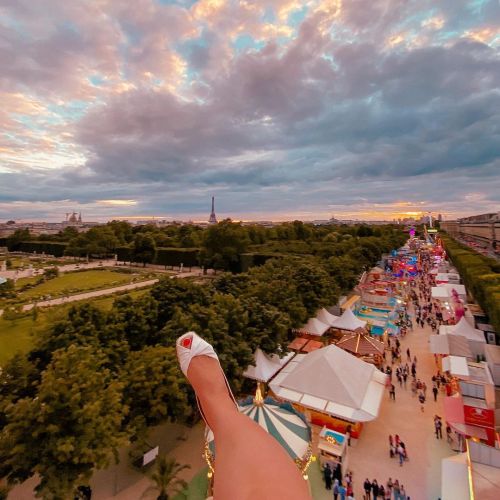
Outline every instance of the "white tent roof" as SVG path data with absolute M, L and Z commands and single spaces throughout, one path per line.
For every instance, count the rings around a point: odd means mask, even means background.
M 322 308 L 319 312 L 316 317 L 316 319 L 323 323 L 327 325 L 332 326 L 335 321 L 339 319 L 339 317 L 334 315 L 329 312 L 324 308 Z
M 254 358 L 255 362 L 254 365 L 249 365 L 243 375 L 248 378 L 264 382 L 266 382 L 271 378 L 284 366 L 290 361 L 294 354 L 293 352 L 287 354 L 282 358 L 274 354 L 270 356 L 266 354 L 259 348 L 257 348 L 254 354 Z
M 270 384 L 271 388 L 276 395 L 286 400 L 299 403 L 304 406 L 352 421 L 370 421 L 377 417 L 386 381 L 386 375 L 382 373 L 372 365 L 357 358 L 334 345 L 331 345 L 302 356 L 297 356 L 288 365 Z
M 432 297 L 433 299 L 437 299 L 446 300 L 450 298 L 447 288 L 440 286 L 433 286 L 431 289 Z
M 458 356 L 472 358 L 473 354 L 471 350 L 467 339 L 458 335 L 453 336 L 445 334 L 431 334 L 429 338 L 430 344 L 430 351 L 434 354 L 438 354 Z
M 482 331 L 475 328 L 467 321 L 465 317 L 462 317 L 458 323 L 450 328 L 449 329 L 449 333 L 455 335 L 459 335 L 464 337 L 470 340 L 480 341 L 485 343 L 484 335 Z
M 366 325 L 366 321 L 361 320 L 357 317 L 354 314 L 350 308 L 346 308 L 343 313 L 341 317 L 334 322 L 333 327 L 338 329 L 345 330 L 354 331 L 359 328 L 364 328 Z
M 470 500 L 469 475 L 467 465 L 467 453 L 462 453 L 443 459 L 442 458 L 441 475 L 441 496 L 442 500 Z
M 443 359 L 442 364 L 444 371 L 450 371 L 451 375 L 463 378 L 467 378 L 470 376 L 468 364 L 466 358 L 458 356 L 448 356 Z
M 310 318 L 306 324 L 299 329 L 301 331 L 312 335 L 321 336 L 330 328 L 330 325 L 324 323 L 315 318 Z
M 449 296 L 452 296 L 452 290 L 456 291 L 458 295 L 465 296 L 466 294 L 466 290 L 464 285 L 460 284 L 443 283 L 438 285 L 438 287 L 443 288 L 447 290 Z

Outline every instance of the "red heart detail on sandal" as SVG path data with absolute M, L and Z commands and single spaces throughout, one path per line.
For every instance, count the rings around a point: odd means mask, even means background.
M 189 349 L 191 348 L 193 337 L 191 336 L 182 340 L 181 345 L 183 347 Z

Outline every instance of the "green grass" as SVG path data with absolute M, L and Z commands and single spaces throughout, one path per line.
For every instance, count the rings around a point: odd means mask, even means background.
M 13 356 L 17 352 L 27 353 L 33 344 L 33 340 L 31 333 L 35 325 L 31 317 L 25 317 L 11 321 L 12 320 L 6 320 L 0 317 L 0 366 Z
M 178 494 L 172 498 L 175 500 L 205 500 L 208 486 L 207 472 L 208 468 L 206 466 L 194 476 L 192 480 L 188 484 L 188 486 L 186 494 Z
M 49 295 L 53 298 L 59 296 L 104 288 L 109 288 L 130 283 L 133 279 L 133 275 L 125 274 L 104 270 L 91 270 L 79 272 L 71 273 L 66 273 L 23 292 L 19 293 L 18 297 L 26 303 L 31 299 Z
M 115 294 L 107 297 L 97 298 L 49 308 L 38 309 L 38 316 L 35 323 L 30 312 L 21 318 L 13 320 L 7 320 L 0 316 L 0 366 L 13 356 L 16 352 L 27 353 L 33 346 L 35 337 L 37 333 L 46 328 L 52 323 L 64 317 L 70 307 L 84 303 L 89 303 L 98 308 L 106 311 L 111 309 L 114 300 L 119 296 Z M 147 289 L 134 290 L 129 293 L 125 294 L 135 299 L 148 292 L 148 288 Z

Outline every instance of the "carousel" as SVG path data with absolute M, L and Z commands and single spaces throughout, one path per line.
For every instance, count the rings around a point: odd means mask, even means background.
M 278 441 L 295 463 L 306 481 L 308 478 L 307 471 L 311 461 L 315 459 L 312 454 L 311 437 L 311 429 L 304 416 L 293 408 L 290 403 L 281 403 L 270 397 L 263 398 L 260 383 L 259 383 L 254 397 L 250 397 L 238 403 L 239 411 L 253 420 Z M 213 433 L 207 429 L 204 457 L 209 467 L 208 478 L 212 478 L 214 473 L 215 453 L 215 445 Z

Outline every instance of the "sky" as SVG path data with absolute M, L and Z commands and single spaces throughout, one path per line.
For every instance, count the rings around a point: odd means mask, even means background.
M 0 220 L 64 220 L 66 212 L 82 211 L 84 220 L 127 218 L 208 219 L 211 195 L 216 197 L 217 216 L 248 220 L 321 219 L 325 218 L 392 219 L 429 211 L 443 214 L 445 219 L 500 210 L 500 0 L 133 0 L 2 0 L 0 7 Z

